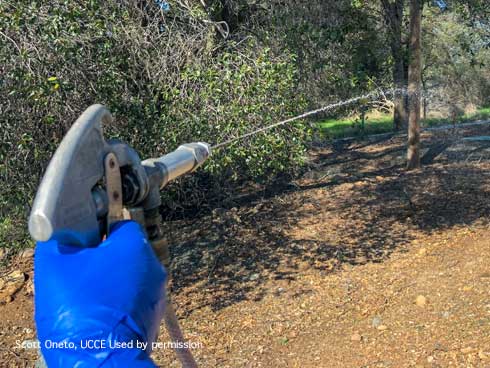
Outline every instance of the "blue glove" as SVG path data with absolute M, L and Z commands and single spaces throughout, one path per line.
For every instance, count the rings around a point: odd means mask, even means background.
M 56 240 L 37 244 L 35 255 L 35 317 L 38 335 L 43 355 L 49 367 L 156 367 L 149 357 L 152 342 L 156 340 L 165 305 L 166 272 L 157 259 L 137 222 L 121 222 L 116 225 L 107 240 L 95 248 L 82 248 L 59 244 Z

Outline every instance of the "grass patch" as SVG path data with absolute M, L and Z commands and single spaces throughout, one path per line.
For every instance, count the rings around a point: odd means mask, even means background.
M 337 119 L 329 119 L 318 122 L 317 126 L 323 136 L 334 139 L 349 137 L 354 137 L 375 134 L 393 132 L 393 119 L 391 114 L 377 114 L 371 115 L 369 113 L 365 123 L 364 129 L 361 128 L 361 120 L 357 117 L 352 117 Z M 480 109 L 476 112 L 459 117 L 457 122 L 462 123 L 480 120 L 490 119 L 490 107 Z M 453 123 L 449 118 L 429 118 L 422 120 L 422 127 L 432 127 Z
M 360 119 L 354 117 L 341 119 L 329 119 L 318 123 L 318 127 L 322 133 L 331 138 L 343 138 L 347 137 L 374 134 L 388 132 L 393 130 L 393 120 L 392 115 L 385 115 L 369 118 L 365 122 L 364 131 L 361 127 L 361 123 Z
M 473 121 L 490 119 L 490 108 L 484 108 L 477 110 L 475 113 L 467 114 L 457 118 L 457 123 L 464 123 Z M 446 124 L 450 124 L 453 122 L 449 119 L 445 118 L 429 118 L 422 121 L 423 127 L 432 127 Z

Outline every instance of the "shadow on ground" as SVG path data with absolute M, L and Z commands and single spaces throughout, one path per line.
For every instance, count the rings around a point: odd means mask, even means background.
M 454 227 L 485 223 L 490 216 L 490 144 L 486 143 L 464 143 L 459 137 L 439 135 L 426 136 L 422 170 L 408 173 L 403 168 L 404 145 L 400 137 L 370 144 L 351 144 L 342 148 L 324 149 L 316 152 L 311 164 L 313 169 L 299 181 L 267 187 L 260 191 L 236 197 L 228 201 L 227 208 L 217 208 L 203 218 L 170 223 L 168 232 L 174 259 L 173 288 L 179 300 L 180 311 L 186 313 L 207 306 L 215 310 L 243 300 L 260 300 L 265 294 L 278 292 L 270 288 L 271 280 L 276 287 L 298 278 L 305 270 L 329 274 L 346 265 L 358 265 L 370 262 L 381 262 L 395 251 L 404 251 L 414 238 Z

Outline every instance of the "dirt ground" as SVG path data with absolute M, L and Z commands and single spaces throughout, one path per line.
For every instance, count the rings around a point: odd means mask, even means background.
M 345 141 L 312 149 L 310 170 L 298 180 L 262 187 L 252 187 L 198 218 L 171 222 L 166 225 L 174 260 L 172 293 L 185 333 L 190 340 L 203 346 L 194 350 L 200 367 L 490 367 L 490 169 L 490 141 L 467 141 L 464 136 L 490 135 L 490 126 L 479 126 L 463 130 L 424 133 L 423 169 L 412 172 L 404 171 L 405 138 L 401 137 L 378 137 L 360 142 Z M 2 278 L 12 277 L 12 271 L 22 271 L 20 284 L 12 299 L 5 299 L 0 307 L 0 367 L 31 367 L 36 357 L 35 350 L 15 349 L 16 342 L 36 337 L 32 317 L 32 260 L 26 255 L 1 272 Z M 159 349 L 152 356 L 161 367 L 178 367 L 171 350 Z M 168 339 L 162 326 L 160 342 Z

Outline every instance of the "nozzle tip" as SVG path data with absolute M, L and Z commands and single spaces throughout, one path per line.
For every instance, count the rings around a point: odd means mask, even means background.
M 212 148 L 210 144 L 203 142 L 197 142 L 198 145 L 204 148 L 206 155 L 205 159 L 207 159 L 210 155 L 211 157 L 212 152 Z

